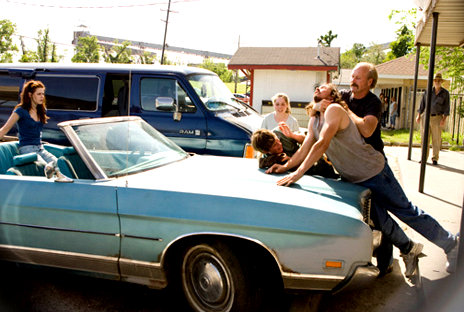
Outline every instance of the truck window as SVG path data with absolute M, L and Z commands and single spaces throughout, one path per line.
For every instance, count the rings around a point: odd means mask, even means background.
M 19 102 L 19 90 L 23 80 L 19 77 L 11 77 L 3 74 L 0 78 L 0 107 L 12 107 L 16 106 Z
M 102 104 L 102 117 L 113 116 L 123 116 L 129 114 L 129 75 L 121 75 L 107 74 L 105 82 L 103 99 Z
M 181 87 L 176 80 L 163 78 L 142 78 L 140 88 L 141 96 L 141 105 L 143 110 L 152 111 L 162 111 L 157 109 L 155 104 L 157 97 L 169 97 L 173 99 L 175 103 L 178 103 L 180 112 L 193 113 L 196 111 L 196 106 L 192 102 L 190 98 L 182 87 Z M 170 110 L 163 107 L 163 112 L 173 112 L 173 106 Z
M 97 103 L 99 83 L 99 78 L 95 76 L 62 76 L 55 75 L 51 76 L 41 75 L 37 75 L 36 80 L 42 81 L 46 88 L 46 101 L 47 109 L 52 110 L 66 110 L 89 111 L 97 111 Z
M 202 101 L 207 109 L 211 111 L 215 111 L 230 110 L 240 112 L 247 110 L 249 107 L 238 102 L 224 83 L 223 83 L 217 75 L 194 74 L 189 76 L 188 79 L 195 91 Z

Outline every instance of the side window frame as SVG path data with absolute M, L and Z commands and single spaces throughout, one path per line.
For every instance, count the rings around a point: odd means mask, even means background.
M 140 103 L 141 109 L 144 111 L 162 113 L 174 113 L 174 106 L 172 109 L 162 110 L 157 109 L 155 103 L 157 97 L 169 97 L 173 98 L 174 102 L 179 104 L 179 112 L 184 113 L 196 113 L 197 108 L 186 90 L 182 86 L 177 79 L 169 77 L 158 77 L 142 76 L 139 81 Z M 159 84 L 155 83 L 152 91 L 151 89 L 151 97 L 145 93 L 144 80 L 160 80 Z M 166 84 L 160 83 L 165 81 L 173 82 L 174 84 L 171 88 Z
M 37 74 L 35 79 L 43 82 L 46 89 L 45 93 L 47 100 L 47 110 L 54 111 L 73 111 L 90 112 L 94 112 L 98 111 L 99 107 L 99 101 L 101 86 L 101 79 L 98 75 L 72 74 Z M 83 109 L 78 106 L 75 109 L 71 108 L 55 108 L 49 105 L 50 91 L 50 84 L 46 80 L 50 78 L 55 79 L 59 79 L 66 82 L 66 78 L 74 78 L 93 79 L 97 79 L 95 98 L 91 100 L 86 100 L 89 102 L 94 103 L 93 107 L 88 109 Z M 79 89 L 79 86 L 71 85 L 68 87 Z M 82 98 L 76 100 L 82 101 Z M 71 103 L 71 99 L 70 101 L 67 103 Z

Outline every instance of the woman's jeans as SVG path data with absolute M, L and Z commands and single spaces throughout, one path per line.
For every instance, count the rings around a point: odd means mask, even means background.
M 58 170 L 57 165 L 57 158 L 52 154 L 44 149 L 43 145 L 25 145 L 27 146 L 23 146 L 19 147 L 19 150 L 20 154 L 36 153 L 38 155 L 39 161 L 41 161 L 52 167 L 56 170 Z
M 368 188 L 372 191 L 372 199 L 371 214 L 374 222 L 382 231 L 402 253 L 408 253 L 410 246 L 410 240 L 401 228 L 388 213 L 389 211 L 427 239 L 443 249 L 447 253 L 456 245 L 455 236 L 447 231 L 432 217 L 411 203 L 406 196 L 399 183 L 396 179 L 387 162 L 384 168 L 378 175 L 358 184 Z

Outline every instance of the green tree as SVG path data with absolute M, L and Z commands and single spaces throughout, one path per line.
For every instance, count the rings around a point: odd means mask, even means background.
M 396 31 L 397 39 L 389 44 L 391 49 L 386 57 L 386 61 L 392 60 L 397 58 L 408 54 L 414 51 L 414 30 L 416 26 L 415 19 L 416 19 L 417 9 L 414 8 L 410 10 L 404 11 L 406 10 L 394 10 L 390 13 L 389 18 L 390 21 L 395 20 L 395 24 L 399 25 L 399 29 Z
M 213 62 L 210 58 L 205 58 L 202 64 L 198 65 L 198 67 L 204 68 L 216 73 L 223 82 L 232 82 L 233 80 L 233 72 L 227 69 L 227 66 L 223 63 L 217 63 Z
M 12 37 L 15 32 L 16 25 L 10 21 L 6 19 L 0 21 L 0 63 L 12 62 L 13 58 L 13 52 L 18 51 L 18 47 L 13 44 Z
M 36 52 L 28 50 L 25 45 L 24 42 L 23 37 L 20 37 L 21 44 L 21 48 L 22 54 L 20 60 L 19 58 L 19 62 L 38 62 L 38 56 Z
M 116 40 L 115 39 L 114 44 L 111 48 L 104 48 L 105 54 L 105 61 L 108 63 L 121 63 L 125 64 L 132 63 L 133 61 L 131 55 L 131 49 L 127 48 L 130 44 L 131 43 L 127 41 L 122 42 L 121 44 Z
M 321 44 L 322 46 L 329 47 L 331 46 L 331 42 L 336 38 L 339 36 L 337 34 L 333 34 L 331 30 L 330 29 L 326 35 L 321 35 L 318 39 L 318 44 Z
M 363 44 L 359 43 L 354 43 L 352 49 L 348 50 L 341 54 L 340 58 L 341 68 L 344 68 L 349 69 L 354 68 L 355 65 L 363 60 L 364 55 L 367 51 L 367 49 Z
M 166 55 L 164 55 L 163 62 L 161 62 L 161 56 L 160 59 L 160 64 L 162 63 L 164 65 L 175 65 L 177 64 L 173 61 L 168 59 Z
M 143 51 L 143 53 L 139 55 L 140 63 L 143 64 L 154 64 L 156 59 L 156 55 L 147 51 Z M 165 59 L 166 61 L 166 56 Z
M 52 42 L 49 36 L 49 28 L 44 30 L 38 30 L 38 37 L 36 40 L 37 44 L 37 48 L 36 52 L 31 51 L 27 50 L 25 46 L 22 38 L 21 37 L 22 56 L 19 62 L 58 62 L 62 56 L 58 56 L 56 50 L 56 44 Z
M 49 40 L 49 29 L 45 29 L 44 31 L 40 30 L 39 29 L 37 43 L 38 43 L 37 54 L 40 62 L 47 62 L 50 53 L 51 48 Z
M 78 42 L 75 49 L 75 53 L 72 58 L 72 62 L 79 63 L 98 63 L 100 60 L 100 52 L 102 48 L 98 43 L 97 36 L 89 36 L 85 37 L 79 37 Z
M 38 31 L 37 48 L 37 53 L 39 62 L 58 62 L 59 58 L 56 54 L 56 44 L 52 42 L 51 41 L 49 35 L 49 29 L 47 28 L 47 29 Z
M 386 55 L 384 51 L 383 50 L 383 46 L 379 44 L 377 44 L 371 43 L 371 45 L 367 50 L 363 57 L 362 56 L 362 61 L 368 62 L 376 65 L 379 64 L 383 63 L 386 57 Z

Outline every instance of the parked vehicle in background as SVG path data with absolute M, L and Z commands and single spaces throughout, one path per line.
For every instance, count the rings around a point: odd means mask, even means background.
M 243 94 L 237 93 L 233 93 L 233 94 L 235 98 L 244 102 L 248 104 L 249 104 L 250 101 L 249 96 Z
M 23 63 L 13 64 L 0 64 L 0 124 L 6 122 L 18 100 L 24 82 L 31 78 L 42 81 L 46 87 L 46 97 L 48 114 L 51 118 L 43 131 L 43 140 L 53 143 L 67 144 L 67 140 L 56 125 L 60 122 L 73 119 L 131 115 L 141 117 L 188 152 L 239 157 L 253 157 L 253 151 L 249 142 L 252 132 L 260 127 L 262 118 L 256 111 L 236 99 L 215 73 L 203 69 L 192 67 L 112 64 L 85 64 Z M 13 135 L 17 132 L 15 127 L 9 134 Z
M 74 179 L 73 184 L 48 180 L 31 154 L 18 155 L 17 142 L 0 142 L 0 260 L 69 269 L 103 277 L 161 288 L 171 285 L 178 288 L 194 311 L 221 312 L 232 311 L 257 312 L 284 290 L 302 290 L 333 291 L 377 277 L 378 269 L 372 265 L 373 234 L 369 226 L 370 192 L 365 188 L 345 182 L 306 176 L 290 187 L 277 187 L 278 176 L 268 175 L 256 167 L 256 160 L 189 154 L 138 117 L 113 117 L 67 121 L 59 124 L 72 146 L 46 144 L 45 148 L 56 155 L 61 172 Z

